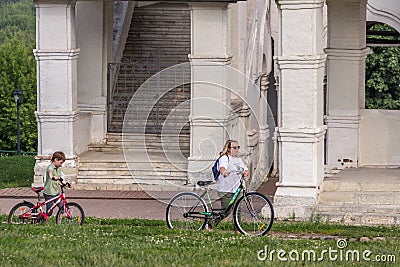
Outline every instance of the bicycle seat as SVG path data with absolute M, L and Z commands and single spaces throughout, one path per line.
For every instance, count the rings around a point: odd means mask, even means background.
M 197 185 L 202 186 L 206 186 L 211 184 L 215 182 L 213 181 L 208 181 L 210 180 L 206 181 L 199 181 L 198 180 Z
M 40 187 L 32 187 L 31 189 L 36 193 L 42 192 L 41 191 L 45 188 L 42 186 Z

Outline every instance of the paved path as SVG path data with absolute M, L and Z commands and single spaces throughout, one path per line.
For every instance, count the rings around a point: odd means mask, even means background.
M 152 191 L 147 192 L 143 191 L 94 190 L 80 190 L 68 189 L 65 191 L 68 202 L 76 202 L 82 206 L 87 216 L 102 218 L 130 218 L 153 219 L 165 220 L 165 212 L 168 201 L 178 192 L 162 191 L 158 192 Z M 37 194 L 27 187 L 22 188 L 10 188 L 0 190 L 0 214 L 8 214 L 14 205 L 25 200 L 29 201 L 33 203 L 37 202 Z M 269 196 L 273 196 L 276 189 L 273 185 L 277 182 L 273 178 L 269 182 L 265 183 L 257 190 Z
M 166 202 L 177 192 L 157 192 L 131 191 L 116 191 L 108 190 L 104 191 L 86 190 L 68 190 L 66 193 L 69 202 L 77 202 L 82 206 L 85 212 L 86 216 L 90 216 L 102 218 L 131 218 L 154 219 L 164 220 L 165 216 Z M 25 200 L 33 202 L 37 202 L 36 194 L 29 188 L 9 188 L 0 190 L 0 214 L 8 214 L 11 209 L 15 204 Z

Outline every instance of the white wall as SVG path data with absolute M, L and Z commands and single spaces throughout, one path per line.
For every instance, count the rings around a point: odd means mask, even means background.
M 78 124 L 75 134 L 79 136 L 82 132 L 82 138 L 77 138 L 74 144 L 77 155 L 85 151 L 90 143 L 100 143 L 104 141 L 106 130 L 106 84 L 107 64 L 111 56 L 108 45 L 110 34 L 112 37 L 112 32 L 108 32 L 112 26 L 112 3 L 107 3 L 96 1 L 79 1 L 76 8 L 77 28 L 77 45 L 80 49 L 78 64 L 77 91 L 78 91 L 78 107 L 81 113 L 85 113 L 85 115 L 80 116 L 78 120 L 84 120 Z M 92 127 L 88 128 L 89 123 Z
M 79 113 L 78 119 L 75 124 L 74 135 L 74 150 L 76 153 L 78 155 L 83 152 L 87 151 L 87 145 L 90 144 L 92 135 L 92 116 L 90 113 L 84 112 L 80 112 L 82 113 Z
M 77 45 L 80 49 L 80 52 L 78 62 L 78 104 L 91 104 L 94 99 L 102 95 L 103 69 L 103 19 L 103 2 L 92 1 L 94 2 L 81 1 L 77 3 L 76 11 L 77 15 Z
M 360 166 L 393 166 L 391 167 L 400 166 L 400 118 L 400 110 L 371 110 L 367 109 L 361 111 L 360 140 Z

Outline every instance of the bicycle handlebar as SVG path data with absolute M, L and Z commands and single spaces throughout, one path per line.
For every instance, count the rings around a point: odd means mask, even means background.
M 62 188 L 66 187 L 71 188 L 71 184 L 69 182 L 65 183 L 62 181 L 64 181 L 63 178 L 60 177 L 59 180 Z

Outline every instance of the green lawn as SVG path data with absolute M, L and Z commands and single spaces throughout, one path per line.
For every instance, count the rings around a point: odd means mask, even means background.
M 8 157 L 0 157 L 0 189 L 16 187 L 30 187 L 33 181 L 34 175 L 34 168 L 35 160 L 33 156 L 12 156 Z
M 9 225 L 5 223 L 6 217 L 0 216 L 0 266 L 150 266 L 314 266 L 398 266 L 400 260 L 399 256 L 400 232 L 398 227 L 353 227 L 329 224 L 307 223 L 276 223 L 270 235 L 260 238 L 249 238 L 227 230 L 229 223 L 216 230 L 195 232 L 170 230 L 163 221 L 124 219 L 103 219 L 89 218 L 83 226 L 61 226 L 50 223 L 42 225 Z M 337 242 L 331 235 L 335 235 L 347 241 L 347 247 L 339 248 Z M 359 237 L 374 238 L 378 236 L 385 239 L 361 243 Z M 317 238 L 305 238 L 303 233 L 312 233 L 322 235 Z M 304 236 L 290 240 L 291 234 L 300 234 Z M 384 263 L 375 261 L 378 257 L 385 260 Z M 351 236 L 357 238 L 350 240 Z
M 54 220 L 41 225 L 8 225 L 6 215 L 0 215 L 0 266 L 208 266 L 362 266 L 400 266 L 400 227 L 366 227 L 304 222 L 300 223 L 282 222 L 275 222 L 269 234 L 260 238 L 250 238 L 232 232 L 232 222 L 222 222 L 214 231 L 184 232 L 168 229 L 164 221 L 129 219 L 109 219 L 87 218 L 83 226 L 65 226 L 55 225 Z M 0 157 L 0 188 L 28 186 L 33 182 L 34 157 Z M 367 237 L 371 241 L 364 241 Z

